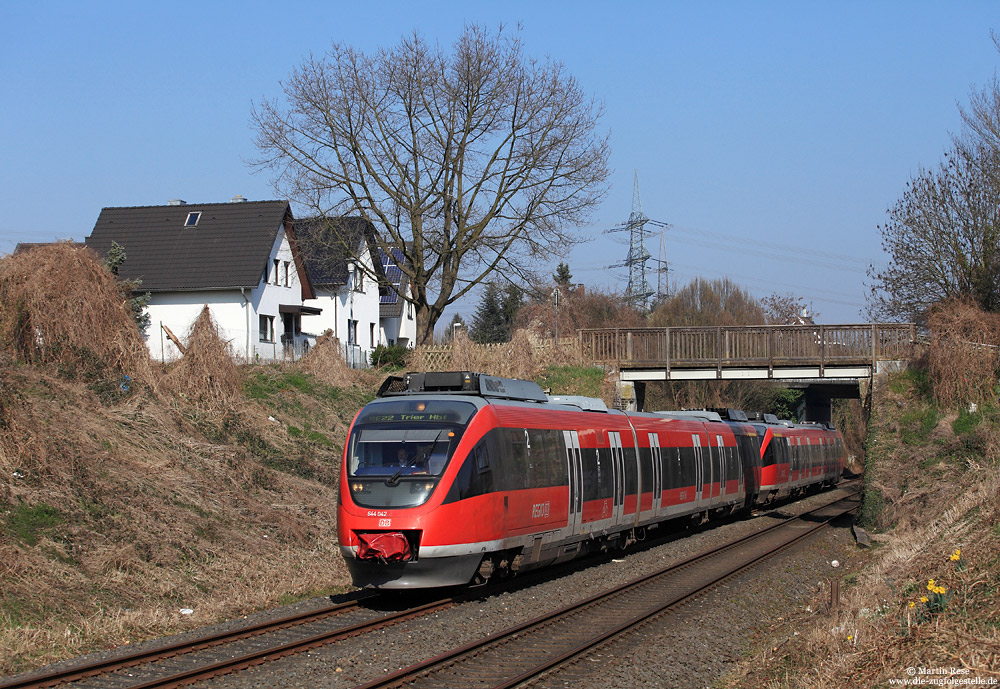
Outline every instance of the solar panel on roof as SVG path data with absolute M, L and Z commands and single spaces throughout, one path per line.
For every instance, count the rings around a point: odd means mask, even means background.
M 403 275 L 398 263 L 403 263 L 403 255 L 401 250 L 395 248 L 390 250 L 390 254 L 380 251 L 383 270 L 387 281 L 394 289 L 387 290 L 387 293 L 380 296 L 380 304 L 396 304 L 399 298 L 397 291 L 402 281 Z

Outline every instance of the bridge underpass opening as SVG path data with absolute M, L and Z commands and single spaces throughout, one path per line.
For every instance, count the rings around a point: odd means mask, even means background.
M 797 420 L 805 422 L 832 423 L 832 399 L 861 399 L 861 380 L 828 381 L 800 380 L 771 381 L 772 386 L 803 390 L 805 394 L 799 407 Z M 634 389 L 634 406 L 637 411 L 645 411 L 646 387 L 649 381 L 633 379 L 628 380 L 622 375 L 622 381 L 633 383 Z M 746 409 L 745 412 L 767 412 L 771 410 Z

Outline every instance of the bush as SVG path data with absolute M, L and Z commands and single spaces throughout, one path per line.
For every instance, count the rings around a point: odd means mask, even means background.
M 972 303 L 956 299 L 942 302 L 935 307 L 928 321 L 930 340 L 928 367 L 935 399 L 942 407 L 964 406 L 971 402 L 981 403 L 992 401 L 997 377 L 1000 347 L 1000 314 L 984 312 Z
M 379 367 L 386 367 L 394 369 L 401 369 L 406 368 L 409 350 L 405 347 L 401 345 L 385 345 L 379 344 L 370 354 L 370 362 L 372 366 Z

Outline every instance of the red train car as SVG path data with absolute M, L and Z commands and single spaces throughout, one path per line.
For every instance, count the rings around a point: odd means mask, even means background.
M 647 529 L 667 520 L 747 510 L 756 503 L 821 483 L 836 483 L 843 465 L 843 447 L 837 432 L 820 426 L 795 427 L 722 420 L 717 414 L 623 413 L 590 398 L 547 397 L 535 383 L 465 372 L 413 374 L 387 381 L 377 398 L 358 413 L 350 430 L 341 472 L 338 533 L 341 550 L 356 586 L 412 588 L 457 585 L 566 560 L 596 549 L 629 544 Z M 788 479 L 776 483 L 787 464 Z

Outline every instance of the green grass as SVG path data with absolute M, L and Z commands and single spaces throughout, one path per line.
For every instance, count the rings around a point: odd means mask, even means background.
M 911 367 L 891 378 L 888 384 L 891 391 L 898 394 L 904 394 L 911 391 L 917 397 L 925 399 L 929 399 L 932 393 L 931 382 L 927 371 Z
M 938 422 L 940 415 L 936 407 L 930 405 L 907 412 L 900 417 L 901 431 L 901 439 L 903 443 L 911 445 L 921 445 L 926 443 L 929 436 Z
M 283 371 L 274 367 L 262 367 L 246 376 L 243 386 L 244 392 L 248 398 L 264 401 L 269 401 L 283 391 L 294 390 L 306 395 L 329 401 L 335 401 L 341 398 L 342 391 L 338 388 L 317 381 L 313 375 L 297 371 Z
M 30 507 L 22 503 L 9 511 L 6 520 L 6 529 L 16 539 L 29 546 L 35 546 L 41 538 L 52 534 L 58 526 L 65 522 L 66 518 L 59 510 L 49 505 L 41 504 Z
M 956 419 L 952 424 L 952 429 L 956 435 L 961 435 L 969 433 L 979 425 L 983 418 L 982 412 L 970 412 L 963 408 Z
M 592 397 L 600 397 L 605 375 L 603 369 L 594 367 L 568 366 L 551 366 L 546 369 L 537 381 L 542 387 L 551 389 L 551 395 L 580 395 Z

